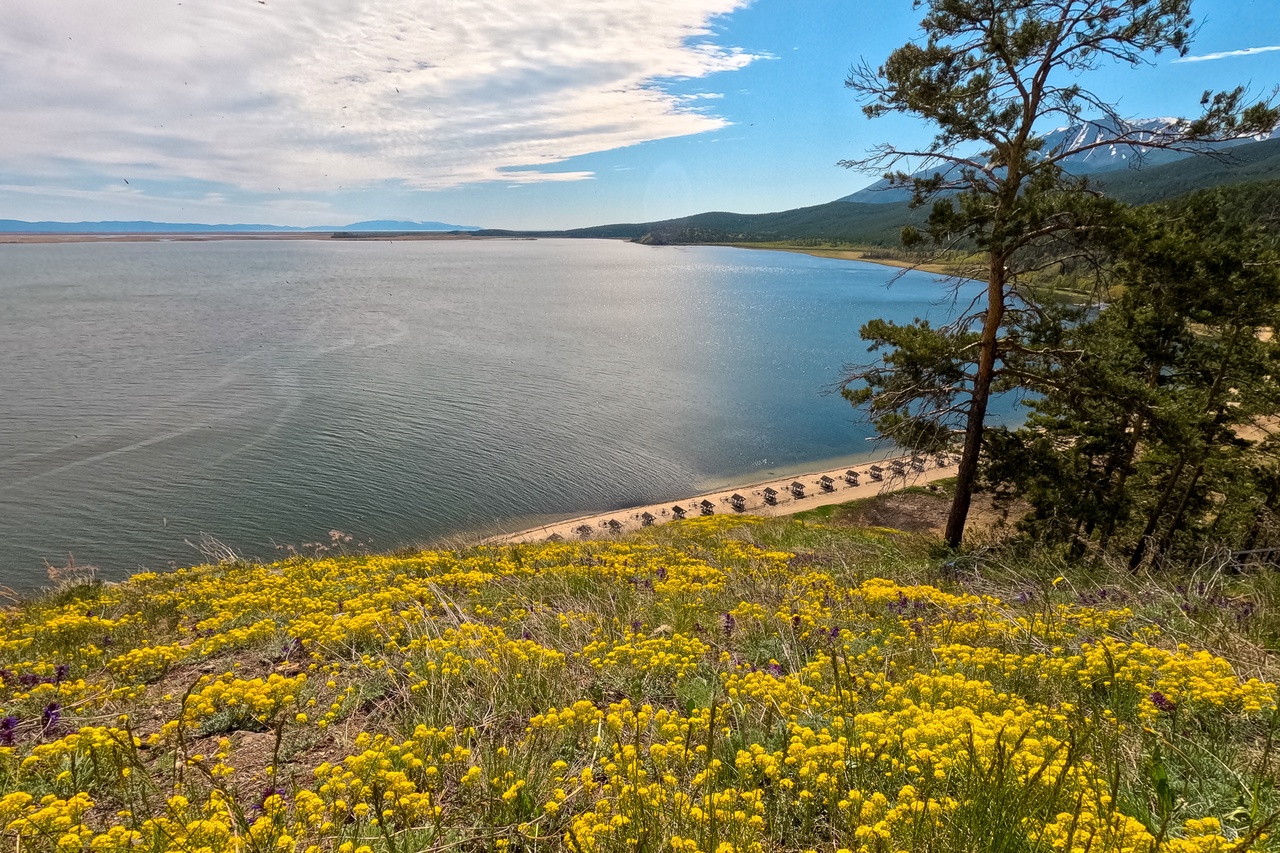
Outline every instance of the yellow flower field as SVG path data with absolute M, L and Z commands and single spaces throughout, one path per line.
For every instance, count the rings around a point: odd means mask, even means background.
M 1053 582 L 1006 600 L 941 572 L 926 556 L 904 556 L 887 533 L 834 531 L 798 522 L 710 516 L 616 542 L 538 544 L 386 556 L 301 557 L 270 565 L 228 564 L 138 575 L 119 585 L 76 587 L 8 611 L 0 624 L 0 827 L 7 849 L 30 851 L 316 851 L 409 853 L 428 850 L 720 853 L 775 851 L 1035 851 L 1215 853 L 1274 849 L 1280 799 L 1273 790 L 1277 687 L 1196 646 L 1193 620 L 1163 626 L 1142 598 L 1112 591 L 1093 604 Z

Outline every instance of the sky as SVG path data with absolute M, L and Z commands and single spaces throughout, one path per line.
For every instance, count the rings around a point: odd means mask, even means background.
M 881 63 L 894 48 L 918 36 L 919 13 L 909 0 L 403 0 L 0 0 L 0 218 L 61 221 L 136 220 L 311 226 L 389 218 L 528 230 L 656 220 L 707 211 L 764 212 L 824 203 L 858 190 L 878 177 L 838 167 L 880 141 L 913 146 L 930 138 L 929 128 L 901 115 L 868 120 L 843 82 L 854 62 Z M 1194 114 L 1202 91 L 1245 85 L 1261 97 L 1280 82 L 1280 2 L 1276 0 L 1196 0 L 1192 9 L 1200 30 L 1186 59 L 1165 53 L 1138 69 L 1110 65 L 1081 80 L 1132 118 Z

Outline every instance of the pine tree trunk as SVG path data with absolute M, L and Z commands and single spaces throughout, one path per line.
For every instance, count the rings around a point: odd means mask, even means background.
M 1253 550 L 1256 546 L 1262 531 L 1265 518 L 1276 510 L 1276 501 L 1280 499 L 1280 479 L 1276 479 L 1271 482 L 1262 506 L 1257 510 L 1253 524 L 1242 545 L 1242 549 L 1246 551 Z
M 1150 513 L 1147 523 L 1130 557 L 1129 566 L 1130 570 L 1135 571 L 1140 567 L 1145 556 L 1151 540 L 1172 498 L 1185 466 L 1187 459 L 1184 455 L 1178 461 L 1157 503 Z
M 1116 479 L 1114 485 L 1108 492 L 1106 508 L 1108 513 L 1099 538 L 1098 551 L 1105 552 L 1118 524 L 1125 485 L 1133 470 L 1133 464 L 1142 435 L 1141 434 L 1145 424 L 1143 417 L 1139 414 L 1132 436 L 1125 450 L 1122 463 L 1118 466 Z
M 1105 552 L 1119 522 L 1120 503 L 1123 498 L 1125 485 L 1133 470 L 1133 464 L 1147 424 L 1144 414 L 1140 411 L 1133 414 L 1134 420 L 1129 441 L 1125 451 L 1124 462 L 1119 466 L 1117 479 L 1114 486 L 1111 490 L 1108 503 L 1109 513 L 1100 536 L 1098 548 L 1100 552 Z M 1161 360 L 1152 364 L 1148 376 L 1147 387 L 1152 390 L 1156 387 L 1163 364 Z
M 1167 528 L 1153 554 L 1153 560 L 1159 561 L 1172 545 L 1173 538 L 1181 527 L 1191 495 L 1204 470 L 1204 463 L 1200 462 L 1194 471 L 1189 483 L 1183 491 L 1181 500 Z
M 984 315 L 979 347 L 977 371 L 972 391 L 963 447 L 957 475 L 955 494 L 950 510 L 944 537 L 949 547 L 957 550 L 961 545 L 977 475 L 986 415 L 998 352 L 998 334 L 1003 321 L 1005 305 L 1004 296 L 1005 268 L 1003 255 L 993 253 L 988 288 L 988 306 Z
M 1229 340 L 1208 393 L 1206 402 L 1200 414 L 1201 432 L 1205 445 L 1211 444 L 1214 412 L 1219 408 L 1218 399 L 1239 338 L 1238 329 L 1231 327 Z M 1130 560 L 1130 569 L 1135 570 L 1141 564 L 1146 551 L 1173 494 L 1174 489 L 1189 458 L 1184 452 L 1164 493 L 1151 515 L 1145 530 Z M 1180 524 L 1182 514 L 1190 494 L 1203 469 L 1203 449 L 1197 454 L 1200 458 L 1190 483 L 1185 490 L 1177 511 L 1170 523 L 1168 531 L 1154 553 L 1159 556 Z

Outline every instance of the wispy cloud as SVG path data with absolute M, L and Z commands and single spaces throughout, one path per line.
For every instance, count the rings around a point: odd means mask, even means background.
M 748 0 L 648 0 L 644 3 L 601 3 L 597 0 L 269 0 L 265 3 L 110 4 L 92 0 L 14 5 L 0 31 L 0 79 L 5 79 L 5 133 L 0 135 L 0 161 L 24 182 L 85 172 L 107 179 L 186 179 L 254 191 L 303 193 L 388 184 L 435 190 L 488 181 L 583 180 L 592 173 L 555 171 L 556 164 L 578 155 L 722 128 L 728 122 L 706 110 L 705 100 L 666 92 L 662 80 L 700 78 L 741 68 L 758 57 L 712 40 L 714 19 L 745 5 Z
M 1178 58 L 1173 60 L 1174 63 L 1201 62 L 1273 52 L 1280 51 L 1280 45 L 1247 48 Z

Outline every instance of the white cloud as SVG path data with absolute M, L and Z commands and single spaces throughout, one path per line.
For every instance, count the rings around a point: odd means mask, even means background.
M 647 0 L 643 3 L 602 3 L 596 0 L 300 0 L 104 3 L 94 0 L 12 4 L 0 33 L 0 98 L 7 128 L 0 136 L 0 163 L 25 181 L 87 173 L 113 178 L 186 179 L 256 191 L 314 192 L 390 183 L 436 190 L 484 181 L 582 180 L 591 172 L 540 172 L 572 156 L 721 128 L 727 123 L 690 98 L 666 93 L 654 82 L 670 78 L 696 78 L 743 67 L 757 57 L 710 41 L 712 21 L 749 0 Z
M 222 193 L 195 191 L 188 187 L 138 187 L 121 183 L 95 184 L 90 180 L 80 186 L 61 184 L 51 181 L 20 183 L 0 183 L 0 218 L 16 218 L 32 220 L 105 219 L 160 219 L 177 222 L 256 222 L 266 214 L 294 224 L 341 224 L 345 221 L 330 202 L 289 197 L 277 200 L 258 197 L 237 201 Z
M 1211 53 L 1194 56 L 1181 57 L 1173 60 L 1174 63 L 1198 62 L 1253 55 L 1271 52 L 1280 51 L 1280 45 L 1266 46 Z

